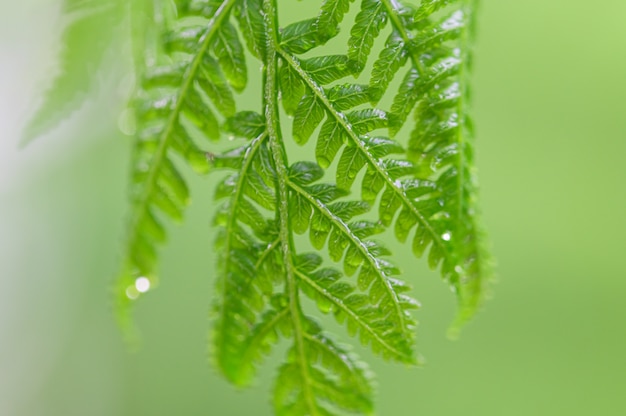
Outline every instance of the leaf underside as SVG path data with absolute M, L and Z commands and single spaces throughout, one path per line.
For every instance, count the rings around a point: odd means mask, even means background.
M 134 30 L 138 77 L 133 103 L 136 117 L 129 226 L 123 265 L 116 287 L 119 320 L 124 328 L 131 328 L 130 309 L 134 300 L 156 282 L 159 246 L 166 240 L 166 221 L 181 221 L 191 196 L 183 170 L 188 166 L 199 174 L 222 171 L 214 196 L 219 205 L 215 219 L 218 279 L 214 304 L 211 355 L 216 366 L 230 382 L 243 387 L 253 382 L 257 367 L 282 339 L 289 343 L 286 359 L 278 371 L 273 401 L 276 415 L 373 414 L 371 375 L 363 362 L 326 332 L 306 308 L 309 301 L 344 327 L 349 335 L 384 359 L 418 365 L 414 342 L 416 324 L 411 311 L 420 307 L 380 238 L 388 230 L 439 273 L 457 295 L 459 312 L 451 328 L 455 331 L 472 317 L 484 299 L 492 273 L 478 214 L 476 172 L 473 161 L 473 132 L 468 110 L 472 36 L 475 7 L 473 0 L 424 0 L 415 5 L 395 0 L 323 0 L 317 15 L 280 27 L 277 0 L 176 0 L 162 3 L 144 0 L 142 7 L 131 8 L 131 23 L 154 22 L 150 30 Z M 263 105 L 255 111 L 238 111 L 238 94 L 249 89 L 257 90 Z M 289 161 L 288 140 L 313 149 L 310 160 Z M 248 85 L 249 69 L 262 66 L 263 84 Z M 225 136 L 237 143 L 226 151 L 206 152 L 204 148 L 219 147 Z M 342 46 L 344 54 L 327 54 L 324 45 Z M 335 37 L 343 30 L 349 33 L 346 46 Z

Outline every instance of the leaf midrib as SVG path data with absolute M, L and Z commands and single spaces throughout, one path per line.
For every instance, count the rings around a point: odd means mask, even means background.
M 424 76 L 426 72 L 418 56 L 413 49 L 409 48 L 411 37 L 406 29 L 398 17 L 398 10 L 390 0 L 381 0 L 384 6 L 387 10 L 387 13 L 391 21 L 392 25 L 400 35 L 402 38 L 404 43 L 403 47 L 407 49 L 415 68 L 418 72 L 420 76 Z
M 286 274 L 286 282 L 285 289 L 288 295 L 290 315 L 292 319 L 294 343 L 298 365 L 302 379 L 302 392 L 311 416 L 319 416 L 312 388 L 312 380 L 309 370 L 308 360 L 306 355 L 303 336 L 304 332 L 301 320 L 301 307 L 299 301 L 299 290 L 295 274 L 292 234 L 289 221 L 289 203 L 287 182 L 288 174 L 285 148 L 281 133 L 280 119 L 278 105 L 278 52 L 280 42 L 278 24 L 278 11 L 276 0 L 263 0 L 263 8 L 266 18 L 268 37 L 267 48 L 269 49 L 265 55 L 263 72 L 264 76 L 263 84 L 264 97 L 263 102 L 270 147 L 275 166 L 278 190 L 277 199 L 278 217 L 280 230 L 279 235 Z

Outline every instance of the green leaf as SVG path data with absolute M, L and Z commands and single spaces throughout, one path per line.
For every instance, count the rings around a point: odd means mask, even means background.
M 69 22 L 65 28 L 62 37 L 62 47 L 59 59 L 59 74 L 52 81 L 44 96 L 43 102 L 29 121 L 22 135 L 21 144 L 26 144 L 46 132 L 51 130 L 72 113 L 80 108 L 88 93 L 93 92 L 97 78 L 97 70 L 103 63 L 103 59 L 117 33 L 117 26 L 122 19 L 123 3 L 117 0 L 110 1 L 105 7 L 94 1 L 87 1 L 65 0 L 63 8 Z
M 423 0 L 416 7 L 393 0 L 362 0 L 353 24 L 344 21 L 352 0 L 324 0 L 318 13 L 299 17 L 280 30 L 277 2 L 268 0 L 179 0 L 160 2 L 139 0 L 130 7 L 137 85 L 131 101 L 137 128 L 133 143 L 130 220 L 121 270 L 115 287 L 118 318 L 126 331 L 131 326 L 130 307 L 158 278 L 159 248 L 168 238 L 168 221 L 180 222 L 195 190 L 188 187 L 187 167 L 199 174 L 223 171 L 211 184 L 218 205 L 214 216 L 217 281 L 212 311 L 211 358 L 218 370 L 232 383 L 243 387 L 253 382 L 259 365 L 282 339 L 287 345 L 287 356 L 280 366 L 274 388 L 274 407 L 276 415 L 373 415 L 371 379 L 366 367 L 307 313 L 331 314 L 347 334 L 381 357 L 410 365 L 416 365 L 414 310 L 421 306 L 409 295 L 411 274 L 402 275 L 385 243 L 410 244 L 414 254 L 440 273 L 457 295 L 459 312 L 450 333 L 454 334 L 482 305 L 492 270 L 479 215 L 468 80 L 471 64 L 473 3 L 456 0 Z M 322 47 L 341 30 L 350 30 L 345 51 Z M 389 109 L 377 107 L 399 73 L 403 77 Z M 371 66 L 368 58 L 387 23 L 386 43 Z M 72 70 L 79 81 L 87 79 L 82 63 Z M 318 310 L 305 312 L 302 296 L 308 297 Z M 313 139 L 294 161 L 294 144 L 305 146 Z M 293 117 L 291 131 L 285 128 L 284 113 Z M 257 85 L 254 72 L 261 65 L 261 82 Z M 410 137 L 390 138 L 407 129 Z M 88 51 L 96 58 L 101 50 Z
M 320 132 L 316 147 L 316 157 L 320 166 L 324 168 L 328 168 L 334 159 L 337 153 L 342 146 L 347 138 L 345 134 L 342 125 L 337 121 L 329 117 L 323 125 Z
M 347 56 L 343 55 L 333 55 L 329 56 L 323 56 L 302 60 L 301 66 L 317 83 L 325 85 L 350 75 L 350 71 L 348 66 L 349 60 Z
M 228 133 L 232 134 L 236 137 L 246 139 L 255 138 L 264 133 L 266 127 L 265 124 L 265 119 L 258 113 L 251 111 L 242 111 L 228 118 L 224 126 L 224 131 Z
M 260 59 L 264 59 L 267 40 L 265 24 L 262 13 L 262 0 L 240 0 L 236 7 L 236 14 L 240 29 L 247 43 L 249 49 L 253 55 Z
M 387 127 L 388 119 L 386 112 L 378 109 L 366 109 L 362 110 L 358 110 L 351 112 L 346 115 L 354 132 L 358 134 L 364 134 L 382 128 Z
M 367 160 L 363 153 L 353 146 L 349 146 L 344 149 L 337 168 L 337 185 L 341 188 L 349 190 L 355 180 L 357 175 L 367 163 Z
M 198 74 L 196 81 L 203 92 L 208 96 L 215 107 L 226 117 L 232 116 L 235 112 L 235 100 L 233 94 L 228 85 L 222 73 L 216 60 L 209 56 L 205 55 L 199 65 Z
M 300 102 L 305 94 L 306 88 L 304 84 L 293 69 L 291 66 L 283 66 L 280 71 L 279 79 L 280 83 L 281 100 L 285 111 L 288 115 L 294 115 Z
M 307 319 L 302 348 L 299 352 L 296 348 L 289 351 L 287 362 L 280 368 L 274 389 L 274 406 L 277 415 L 291 416 L 308 414 L 323 415 L 338 415 L 347 412 L 362 414 L 370 414 L 372 410 L 371 395 L 372 389 L 366 367 L 355 356 L 333 342 L 328 336 L 321 333 L 317 324 Z
M 186 117 L 209 139 L 216 142 L 220 137 L 219 122 L 213 112 L 206 104 L 200 94 L 194 89 L 190 89 L 185 100 L 185 107 L 183 111 Z
M 324 118 L 325 114 L 322 106 L 317 98 L 311 94 L 305 94 L 302 98 L 295 112 L 293 124 L 293 137 L 296 142 L 301 145 L 305 144 L 311 136 L 313 132 Z
M 290 167 L 289 172 L 289 179 L 298 185 L 308 185 L 312 183 L 317 181 L 323 177 L 324 173 L 323 169 L 316 164 L 312 162 L 297 162 Z
M 302 21 L 296 22 L 289 25 L 284 28 L 281 33 L 281 46 L 287 51 L 294 54 L 302 54 L 322 44 L 318 36 L 317 29 L 317 19 L 308 19 Z
M 385 46 L 382 50 L 378 59 L 374 64 L 372 75 L 370 82 L 370 95 L 372 102 L 376 103 L 380 100 L 399 69 L 406 63 L 407 57 L 407 53 L 404 41 L 400 35 L 394 30 L 387 40 Z
M 162 38 L 162 54 L 169 54 L 168 59 L 184 73 L 181 84 L 164 90 L 161 83 L 157 82 L 138 89 L 135 100 L 138 127 L 133 158 L 133 183 L 130 218 L 124 260 L 116 284 L 116 296 L 118 320 L 128 335 L 132 335 L 132 322 L 130 318 L 130 307 L 133 301 L 142 294 L 135 289 L 135 280 L 141 277 L 154 281 L 157 275 L 157 242 L 147 238 L 154 225 L 148 218 L 154 206 L 175 220 L 180 220 L 183 208 L 189 201 L 189 191 L 180 171 L 170 158 L 171 150 L 179 153 L 194 170 L 203 173 L 208 171 L 210 166 L 205 154 L 199 150 L 192 138 L 194 134 L 188 130 L 184 120 L 205 119 L 209 111 L 195 89 L 196 84 L 214 87 L 219 74 L 219 66 L 207 61 L 209 48 L 236 1 L 228 0 L 216 8 L 213 16 L 201 30 L 201 41 L 197 39 L 196 29 L 175 30 L 165 27 L 159 29 L 171 34 Z M 141 66 L 149 74 L 172 72 L 171 62 L 166 69 L 155 65 L 150 56 L 146 56 L 146 65 Z M 209 115 L 207 135 L 215 137 L 217 133 Z M 234 112 L 234 105 L 230 106 L 226 99 L 222 109 L 226 113 Z M 183 48 L 191 57 L 179 54 L 175 51 Z M 221 96 L 208 94 L 212 99 L 227 97 L 223 92 Z M 225 85 L 222 90 L 229 89 Z
M 391 110 L 390 132 L 393 137 L 396 134 L 404 124 L 408 116 L 413 109 L 420 97 L 421 90 L 419 89 L 420 75 L 418 71 L 412 68 L 407 73 L 401 83 L 399 91 L 394 100 Z
M 361 4 L 361 11 L 356 15 L 355 25 L 352 27 L 348 47 L 348 56 L 351 61 L 352 72 L 358 74 L 364 69 L 375 39 L 386 24 L 387 20 L 387 15 L 384 11 L 383 1 L 379 0 L 363 0 Z
M 410 49 L 418 51 L 426 51 L 430 48 L 436 47 L 449 40 L 455 40 L 461 37 L 466 26 L 464 16 L 464 12 L 461 10 L 455 10 L 447 17 L 436 23 L 430 27 L 426 28 L 418 33 L 410 42 Z
M 259 321 L 254 325 L 246 339 L 240 344 L 241 350 L 237 355 L 233 354 L 232 358 L 236 360 L 233 365 L 236 369 L 235 375 L 236 379 L 236 384 L 243 386 L 249 385 L 252 381 L 256 373 L 256 366 L 261 363 L 265 355 L 269 354 L 274 346 L 282 337 L 289 334 L 288 310 L 284 305 L 284 300 L 281 295 L 276 295 L 270 303 L 275 304 L 281 309 L 268 309 L 262 316 Z
M 247 70 L 243 47 L 239 41 L 239 37 L 235 29 L 232 25 L 223 23 L 217 31 L 214 44 L 212 48 L 217 57 L 227 79 L 234 89 L 241 92 L 245 88 L 247 81 Z
M 415 19 L 418 20 L 424 19 L 452 3 L 456 2 L 458 0 L 424 0 L 415 14 Z
M 370 93 L 367 85 L 353 84 L 344 84 L 342 85 L 338 85 L 330 89 L 326 93 L 326 95 L 336 109 L 340 111 L 344 111 L 366 103 L 369 101 Z
M 354 0 L 324 0 L 319 14 L 317 20 L 317 30 L 319 36 L 325 39 L 329 39 L 335 36 L 339 33 L 339 25 L 342 21 L 345 15 L 349 11 L 350 3 Z

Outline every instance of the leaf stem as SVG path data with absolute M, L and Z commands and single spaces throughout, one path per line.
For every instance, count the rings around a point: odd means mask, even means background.
M 381 0 L 385 8 L 387 9 L 387 13 L 391 21 L 393 28 L 400 34 L 407 49 L 410 57 L 413 62 L 415 68 L 420 76 L 424 76 L 426 72 L 421 61 L 415 51 L 409 47 L 411 38 L 408 32 L 398 17 L 398 4 L 391 0 Z
M 277 71 L 278 57 L 277 51 L 279 43 L 278 34 L 278 12 L 276 0 L 264 0 L 263 5 L 268 33 L 264 66 L 264 110 L 271 151 L 273 157 L 277 175 L 278 195 L 277 203 L 280 228 L 279 234 L 283 259 L 286 275 L 286 289 L 289 301 L 290 314 L 293 325 L 295 350 L 302 379 L 302 392 L 311 416 L 317 416 L 318 412 L 311 387 L 312 381 L 309 371 L 304 343 L 303 333 L 302 312 L 299 299 L 299 291 L 293 261 L 293 237 L 290 229 L 289 214 L 287 157 L 282 135 L 279 116 Z
M 258 270 L 258 269 L 264 262 L 271 252 L 273 252 L 279 245 L 281 241 L 280 237 L 278 237 L 271 243 L 268 246 L 263 252 L 255 264 L 255 269 Z

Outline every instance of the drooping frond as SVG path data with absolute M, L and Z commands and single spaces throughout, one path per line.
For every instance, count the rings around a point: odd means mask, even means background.
M 329 94 L 324 85 L 350 75 L 347 57 L 338 56 L 300 60 L 287 52 L 280 49 L 284 72 L 290 72 L 299 78 L 305 92 L 294 113 L 294 139 L 300 143 L 306 142 L 314 130 L 322 123 L 316 146 L 317 163 L 327 169 L 342 149 L 337 169 L 337 183 L 344 189 L 350 189 L 358 174 L 365 169 L 365 175 L 361 183 L 361 197 L 366 202 L 374 204 L 377 200 L 381 224 L 387 227 L 394 225 L 398 235 L 405 238 L 413 228 L 417 227 L 414 237 L 414 250 L 419 256 L 430 246 L 429 262 L 433 268 L 442 262 L 444 274 L 449 274 L 455 267 L 452 249 L 446 238 L 446 229 L 439 224 L 442 213 L 440 202 L 440 192 L 428 181 L 415 180 L 414 175 L 418 173 L 418 166 L 407 159 L 389 156 L 403 148 L 398 143 L 389 138 L 372 135 L 374 131 L 388 127 L 389 117 L 387 112 L 374 108 L 351 110 L 352 106 L 361 103 L 367 99 L 342 100 L 342 94 Z M 289 96 L 290 90 L 282 89 L 283 96 Z
M 109 1 L 105 4 L 95 0 L 65 0 L 63 4 L 63 12 L 67 24 L 62 37 L 62 48 L 60 52 L 59 69 L 58 74 L 48 89 L 40 106 L 32 117 L 22 135 L 22 143 L 26 144 L 40 135 L 56 127 L 59 123 L 73 112 L 79 109 L 88 93 L 93 91 L 97 80 L 96 71 L 102 65 L 102 61 L 109 46 L 116 33 L 121 27 L 123 2 L 116 0 Z
M 189 201 L 189 191 L 177 164 L 176 156 L 200 173 L 207 173 L 209 166 L 204 152 L 200 151 L 196 143 L 196 138 L 213 140 L 219 138 L 219 124 L 216 113 L 229 117 L 235 114 L 235 100 L 232 92 L 243 89 L 246 83 L 246 69 L 242 47 L 238 35 L 230 22 L 235 0 L 221 2 L 199 3 L 177 2 L 177 15 L 167 6 L 162 10 L 152 10 L 163 16 L 157 45 L 152 49 L 154 56 L 148 56 L 135 99 L 137 126 L 133 163 L 131 199 L 132 203 L 123 268 L 117 283 L 118 314 L 123 326 L 129 325 L 128 306 L 142 292 L 136 288 L 136 279 L 141 278 L 155 282 L 158 244 L 164 241 L 167 234 L 162 223 L 165 218 L 180 220 Z
M 343 409 L 365 415 L 371 410 L 370 385 L 362 365 L 352 356 L 332 342 L 303 312 L 300 306 L 299 290 L 306 273 L 313 271 L 310 256 L 297 256 L 291 228 L 299 228 L 298 222 L 307 219 L 298 217 L 294 193 L 297 185 L 307 187 L 303 195 L 328 203 L 345 193 L 336 187 L 311 184 L 319 178 L 320 168 L 305 164 L 288 167 L 280 130 L 277 95 L 278 71 L 278 56 L 274 50 L 262 52 L 264 67 L 264 93 L 265 121 L 256 138 L 249 134 L 245 138 L 250 140 L 236 166 L 237 172 L 226 178 L 218 189 L 218 196 L 229 196 L 229 201 L 218 215 L 218 221 L 226 230 L 218 238 L 218 247 L 222 255 L 220 262 L 222 270 L 218 287 L 222 291 L 216 309 L 218 315 L 213 338 L 218 366 L 229 379 L 240 384 L 247 384 L 254 373 L 255 364 L 281 334 L 293 340 L 286 364 L 280 369 L 274 396 L 276 413 L 282 415 L 335 415 Z M 410 345 L 401 343 L 403 337 L 390 330 L 379 325 L 384 318 L 377 320 L 363 307 L 369 302 L 354 303 L 343 298 L 344 293 L 335 292 L 336 302 L 357 319 L 350 321 L 349 328 L 355 322 L 363 328 L 363 343 L 378 342 L 402 358 L 410 357 Z M 272 275 L 275 283 L 282 284 L 284 295 L 272 294 Z M 278 46 L 276 32 L 268 28 L 269 43 Z M 275 212 L 275 220 L 266 218 L 265 212 Z M 263 9 L 273 8 L 272 2 L 265 2 Z M 238 123 L 233 123 L 241 131 L 249 131 Z M 374 301 L 370 308 L 374 309 L 379 305 Z M 403 318 L 410 318 L 402 311 Z M 386 349 L 385 356 L 392 355 Z M 269 27 L 275 27 L 270 20 Z
M 274 219 L 267 219 L 263 211 L 275 212 L 276 208 L 275 178 L 276 174 L 268 147 L 268 136 L 263 125 L 257 129 L 246 127 L 255 124 L 243 124 L 240 116 L 236 125 L 240 133 L 247 133 L 247 139 L 253 138 L 249 145 L 230 153 L 234 163 L 228 163 L 237 170 L 225 178 L 218 187 L 216 199 L 228 198 L 217 214 L 215 221 L 221 228 L 216 244 L 220 254 L 217 304 L 214 309 L 215 323 L 212 340 L 215 362 L 220 369 L 232 382 L 243 385 L 249 383 L 253 374 L 248 356 L 243 350 L 257 343 L 247 339 L 251 330 L 259 321 L 273 293 L 274 280 L 279 279 L 284 270 L 279 257 L 279 242 Z M 259 115 L 248 119 L 264 119 Z M 252 354 L 259 354 L 252 349 Z
M 318 16 L 293 23 L 279 30 L 275 0 L 242 0 L 233 5 L 236 28 L 225 18 L 226 29 L 219 31 L 219 50 L 211 61 L 213 88 L 204 87 L 202 99 L 211 101 L 219 116 L 203 115 L 202 120 L 225 118 L 224 123 L 213 122 L 215 137 L 222 130 L 246 143 L 230 151 L 212 156 L 205 168 L 226 168 L 229 172 L 218 185 L 216 199 L 225 201 L 216 216 L 219 279 L 215 304 L 211 354 L 218 369 L 232 382 L 243 387 L 251 382 L 261 361 L 282 338 L 291 343 L 286 363 L 280 368 L 274 391 L 275 412 L 280 415 L 371 414 L 370 380 L 356 358 L 336 345 L 303 310 L 301 294 L 311 299 L 322 313 L 331 313 L 349 334 L 384 358 L 411 364 L 417 363 L 414 347 L 415 320 L 409 312 L 420 305 L 406 293 L 410 287 L 400 279 L 401 272 L 390 259 L 390 252 L 373 237 L 391 227 L 400 242 L 411 238 L 413 251 L 419 257 L 427 253 L 431 268 L 441 267 L 443 276 L 458 290 L 462 310 L 459 322 L 470 316 L 482 295 L 483 277 L 472 248 L 454 240 L 463 229 L 470 241 L 474 228 L 454 210 L 461 196 L 450 185 L 454 171 L 449 163 L 436 166 L 423 155 L 434 148 L 417 149 L 431 118 L 440 116 L 438 105 L 429 106 L 446 77 L 456 75 L 441 44 L 455 37 L 430 28 L 431 14 L 446 9 L 430 2 L 415 10 L 387 0 L 364 0 L 352 26 L 346 54 L 329 55 L 317 52 L 337 34 L 351 1 L 325 1 Z M 243 44 L 263 66 L 263 112 L 234 112 L 232 93 L 245 87 L 246 75 L 239 63 L 244 59 Z M 299 146 L 315 140 L 315 160 L 289 162 L 279 105 L 293 119 L 291 137 Z M 388 25 L 391 32 L 365 84 L 349 80 L 365 70 L 375 40 Z M 383 97 L 393 79 L 409 63 L 409 67 L 388 112 L 373 105 Z M 185 28 L 185 35 L 169 42 L 192 56 L 187 41 L 207 41 L 202 31 Z M 411 111 L 416 113 L 414 132 L 407 148 L 393 138 L 405 123 Z M 220 9 L 201 2 L 189 2 L 185 11 L 197 10 L 210 21 L 216 21 Z M 297 234 L 308 234 L 310 245 L 329 259 L 314 253 L 301 254 Z M 325 182 L 327 169 L 335 169 L 335 184 Z M 191 141 L 188 154 L 200 154 Z M 424 49 L 415 62 L 415 47 Z M 448 20 L 439 25 L 453 32 Z M 240 42 L 236 31 L 242 32 L 245 42 Z M 446 93 L 445 99 L 454 100 L 453 94 Z
M 218 277 L 212 315 L 211 355 L 217 368 L 232 384 L 249 386 L 263 360 L 279 342 L 288 342 L 286 359 L 277 372 L 273 401 L 276 414 L 288 416 L 372 415 L 371 380 L 365 365 L 327 334 L 308 312 L 306 298 L 324 314 L 330 314 L 361 344 L 383 358 L 412 365 L 418 362 L 414 348 L 416 322 L 411 312 L 419 307 L 385 245 L 376 239 L 391 231 L 399 242 L 409 241 L 416 257 L 427 256 L 429 267 L 439 270 L 458 296 L 460 308 L 454 329 L 470 318 L 482 301 L 491 270 L 478 219 L 476 177 L 473 158 L 472 129 L 468 111 L 472 29 L 475 8 L 473 0 L 423 0 L 414 6 L 400 0 L 322 0 L 319 12 L 281 27 L 277 0 L 141 0 L 133 3 L 132 15 L 137 86 L 132 104 L 136 117 L 128 239 L 116 292 L 121 325 L 130 326 L 129 305 L 156 282 L 158 247 L 166 238 L 165 221 L 180 221 L 191 196 L 181 168 L 187 164 L 200 174 L 219 170 L 223 175 L 216 183 L 215 199 L 220 204 L 214 219 Z M 262 67 L 261 108 L 237 112 L 238 94 L 248 89 L 249 55 Z M 348 32 L 342 53 L 329 54 L 324 45 L 337 41 L 341 30 Z M 230 151 L 201 151 L 226 135 L 233 141 Z M 294 161 L 289 142 L 312 149 L 310 157 Z M 375 57 L 372 52 L 383 35 L 385 43 Z M 345 18 L 355 2 L 354 23 Z
M 320 250 L 328 243 L 329 256 L 335 262 L 343 260 L 343 273 L 332 269 L 315 270 L 321 263 L 321 258 L 313 254 L 309 255 L 306 268 L 300 267 L 296 273 L 302 284 L 303 290 L 314 300 L 323 312 L 334 312 L 337 319 L 341 322 L 345 321 L 349 332 L 354 336 L 358 331 L 363 344 L 371 344 L 373 350 L 385 357 L 405 362 L 414 362 L 412 343 L 415 322 L 406 310 L 414 308 L 418 303 L 401 293 L 408 289 L 402 282 L 392 278 L 400 272 L 384 256 L 390 253 L 379 243 L 368 238 L 382 229 L 378 224 L 363 220 L 351 222 L 352 218 L 369 211 L 369 204 L 359 201 L 349 201 L 333 202 L 336 197 L 342 194 L 335 186 L 324 184 L 310 184 L 319 174 L 311 173 L 322 169 L 314 165 L 293 165 L 288 185 L 291 190 L 290 211 L 294 233 L 305 232 L 310 228 L 310 239 L 313 246 Z M 356 287 L 340 280 L 344 274 L 351 277 L 357 270 L 360 293 L 355 293 Z
M 308 415 L 330 416 L 344 414 L 371 414 L 373 405 L 371 401 L 372 389 L 367 368 L 355 356 L 336 344 L 326 335 L 322 333 L 319 325 L 309 319 L 303 319 L 302 350 L 293 348 L 289 351 L 287 361 L 279 370 L 274 389 L 274 405 L 277 416 Z M 302 366 L 306 366 L 306 372 L 302 372 Z
M 412 350 L 412 333 L 403 332 L 402 328 L 414 329 L 408 324 L 414 323 L 407 311 L 418 307 L 418 302 L 401 293 L 410 290 L 404 282 L 388 277 L 384 274 L 380 277 L 372 275 L 371 269 L 363 269 L 358 280 L 358 288 L 342 280 L 342 273 L 335 269 L 325 268 L 310 271 L 299 269 L 296 274 L 301 283 L 302 291 L 315 301 L 319 309 L 324 312 L 332 312 L 338 321 L 345 324 L 350 335 L 359 337 L 362 344 L 371 346 L 372 350 L 386 358 L 414 364 L 415 360 Z M 390 274 L 391 266 L 384 264 L 385 272 Z M 397 313 L 402 315 L 401 323 L 397 323 Z M 321 263 L 321 259 L 314 261 Z
M 472 316 L 484 298 L 486 285 L 491 278 L 490 261 L 485 249 L 476 206 L 476 178 L 473 160 L 472 130 L 468 112 L 468 72 L 471 61 L 471 43 L 474 2 L 470 0 L 425 0 L 417 7 L 394 0 L 363 0 L 350 33 L 347 57 L 338 56 L 301 59 L 289 51 L 282 51 L 286 85 L 302 84 L 290 90 L 306 94 L 294 111 L 294 139 L 304 143 L 321 122 L 316 151 L 317 162 L 326 169 L 343 149 L 337 168 L 337 185 L 349 190 L 361 169 L 367 171 L 361 184 L 363 200 L 372 203 L 379 200 L 380 222 L 386 226 L 394 226 L 396 235 L 402 242 L 412 235 L 414 253 L 420 258 L 427 250 L 430 267 L 441 265 L 442 274 L 459 297 L 457 327 Z M 374 154 L 367 146 L 372 137 L 397 145 L 388 138 L 371 135 L 376 129 L 387 128 L 393 138 L 401 129 L 413 111 L 415 120 L 406 158 Z M 375 39 L 388 23 L 391 30 L 369 76 L 369 85 L 351 84 L 324 86 L 351 74 L 357 75 L 365 68 Z M 403 77 L 389 112 L 361 105 L 367 101 L 378 103 L 397 74 Z M 327 1 L 323 7 L 328 10 L 345 10 L 349 2 Z M 337 92 L 354 97 L 349 104 L 338 98 Z M 360 110 L 348 111 L 352 106 L 360 106 Z M 332 65 L 321 66 L 319 62 L 329 63 L 331 57 Z M 289 97 L 287 89 L 283 87 L 282 94 Z M 356 89 L 367 94 L 358 95 Z M 287 102 L 296 102 L 293 96 Z
M 485 286 L 491 278 L 491 261 L 485 249 L 476 202 L 477 184 L 473 155 L 472 124 L 468 113 L 469 90 L 468 74 L 471 64 L 471 42 L 475 9 L 475 2 L 470 0 L 425 0 L 415 9 L 390 0 L 382 0 L 392 21 L 392 32 L 374 67 L 369 84 L 378 91 L 372 98 L 377 101 L 395 74 L 409 62 L 390 112 L 390 132 L 395 135 L 403 126 L 410 113 L 414 112 L 415 125 L 408 144 L 408 156 L 419 168 L 414 177 L 430 180 L 436 184 L 441 205 L 439 216 L 441 234 L 450 245 L 451 268 L 444 268 L 444 275 L 458 294 L 459 312 L 455 326 L 459 326 L 473 315 L 485 296 Z

